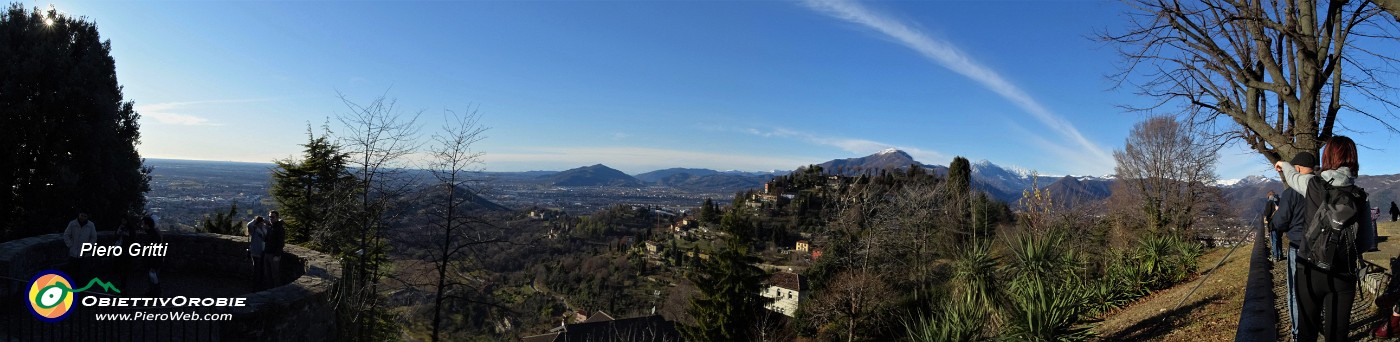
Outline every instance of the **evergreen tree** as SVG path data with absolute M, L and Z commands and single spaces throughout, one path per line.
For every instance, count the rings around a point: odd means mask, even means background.
M 0 152 L 0 208 L 0 240 L 58 231 L 80 211 L 88 213 L 103 229 L 115 226 L 122 216 L 141 212 L 145 206 L 143 194 L 149 190 L 149 173 L 135 147 L 140 142 L 138 116 L 131 101 L 125 101 L 117 79 L 109 41 L 102 41 L 95 23 L 63 14 L 52 8 L 27 10 L 18 2 L 0 14 Z
M 312 247 L 333 253 L 339 253 L 342 247 L 348 244 L 349 238 L 330 229 L 341 225 L 331 225 L 337 211 L 333 210 L 336 206 L 345 204 L 353 179 L 348 171 L 347 162 L 348 154 L 341 151 L 341 147 L 331 142 L 325 134 L 317 137 L 308 126 L 308 142 L 302 145 L 304 149 L 302 159 L 277 161 L 272 176 L 273 180 L 270 193 L 279 203 L 281 216 L 284 221 L 288 243 L 314 242 Z
M 753 265 L 759 262 L 758 258 L 751 255 L 754 227 L 748 216 L 741 207 L 735 206 L 722 217 L 721 228 L 727 235 L 721 248 L 707 261 L 702 261 L 700 266 L 690 279 L 698 288 L 700 292 L 690 303 L 688 311 L 695 319 L 696 325 L 681 327 L 689 341 L 748 341 L 756 338 L 752 333 L 768 299 L 761 296 L 762 284 L 768 274 Z
M 966 199 L 971 190 L 971 169 L 969 161 L 963 157 L 957 155 L 949 165 L 948 178 L 949 188 L 954 196 Z
M 718 219 L 718 210 L 711 198 L 706 198 L 702 205 L 699 215 L 699 221 L 707 223 L 717 223 Z
M 202 223 L 202 227 L 206 232 L 227 235 L 242 235 L 242 228 L 239 221 L 236 219 L 237 215 L 237 203 L 231 205 L 227 213 L 216 213 L 212 216 L 206 215 Z
M 978 222 L 979 217 L 974 214 L 977 210 L 976 197 L 972 195 L 971 180 L 971 169 L 969 161 L 965 158 L 958 156 L 949 164 L 947 197 L 952 209 L 950 219 L 959 234 L 958 238 L 965 238 L 969 235 L 978 233 L 978 227 L 984 225 Z

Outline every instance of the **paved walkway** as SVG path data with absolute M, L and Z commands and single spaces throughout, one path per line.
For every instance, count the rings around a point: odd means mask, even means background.
M 1387 341 L 1393 339 L 1376 339 L 1371 336 L 1370 331 L 1381 323 L 1381 312 L 1373 304 L 1376 295 L 1363 287 L 1359 290 L 1352 309 L 1352 317 L 1350 341 Z M 1279 314 L 1279 333 L 1280 341 L 1292 341 L 1291 332 L 1291 321 L 1286 300 L 1287 285 L 1286 280 L 1286 274 L 1287 260 L 1275 262 L 1272 272 L 1274 281 L 1274 291 L 1276 296 L 1275 305 Z

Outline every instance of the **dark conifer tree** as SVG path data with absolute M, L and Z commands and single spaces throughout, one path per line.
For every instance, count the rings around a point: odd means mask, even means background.
M 124 101 L 121 87 L 117 80 L 109 41 L 102 40 L 94 23 L 60 13 L 52 8 L 27 10 L 19 3 L 14 3 L 0 17 L 0 152 L 0 197 L 0 214 L 7 218 L 0 221 L 0 239 L 29 236 L 57 231 L 79 211 L 88 212 L 101 229 L 112 229 L 122 216 L 141 212 L 145 204 L 144 195 L 149 189 L 149 173 L 135 147 L 140 141 L 138 116 L 131 101 Z
M 948 175 L 949 186 L 952 195 L 961 198 L 966 199 L 971 190 L 971 169 L 969 161 L 965 158 L 958 156 L 953 159 L 949 166 Z
M 690 341 L 751 341 L 757 339 L 752 334 L 768 299 L 761 296 L 762 284 L 768 274 L 754 265 L 760 261 L 751 254 L 755 228 L 748 215 L 738 205 L 725 213 L 721 223 L 722 231 L 727 234 L 722 247 L 700 266 L 690 279 L 698 288 L 700 292 L 690 303 L 689 312 L 695 319 L 696 326 L 683 326 L 682 331 Z
M 711 198 L 706 198 L 702 205 L 699 215 L 699 221 L 707 223 L 717 223 L 719 214 L 716 206 Z
M 348 154 L 342 151 L 341 147 L 331 142 L 326 134 L 316 137 L 308 126 L 308 142 L 302 145 L 304 150 L 300 161 L 292 159 L 277 161 L 272 176 L 273 180 L 270 193 L 278 202 L 285 225 L 288 243 L 315 242 L 314 246 L 332 253 L 339 253 L 340 246 L 348 245 L 350 237 L 325 231 L 336 217 L 334 207 L 347 203 L 349 194 L 348 188 L 353 186 L 353 176 L 349 173 L 347 165 Z
M 236 202 L 229 209 L 226 213 L 220 212 L 209 215 L 207 213 L 201 225 L 206 232 L 227 235 L 244 235 L 243 228 L 237 217 L 238 209 Z

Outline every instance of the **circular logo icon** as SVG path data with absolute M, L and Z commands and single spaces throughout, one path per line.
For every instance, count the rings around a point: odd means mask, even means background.
M 75 297 L 72 292 L 72 284 L 69 280 L 67 275 L 59 271 L 53 270 L 41 271 L 32 281 L 27 296 L 31 312 L 39 319 L 46 322 L 57 322 L 65 318 L 71 311 Z

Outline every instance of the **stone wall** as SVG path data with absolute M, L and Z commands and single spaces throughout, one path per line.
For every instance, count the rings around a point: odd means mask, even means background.
M 218 327 L 220 339 L 230 341 L 291 341 L 304 342 L 336 340 L 336 317 L 331 301 L 332 290 L 338 282 L 341 271 L 340 262 L 333 257 L 299 246 L 287 245 L 282 262 L 282 277 L 287 283 L 267 290 L 234 296 L 247 298 L 245 307 L 221 308 L 214 312 L 229 312 L 234 320 L 222 322 Z M 170 247 L 164 259 L 163 272 L 190 274 L 247 274 L 251 271 L 247 255 L 248 237 L 203 233 L 182 233 L 166 232 L 163 237 Z M 28 287 L 28 281 L 40 270 L 62 268 L 68 261 L 66 248 L 59 234 L 50 234 L 7 242 L 0 245 L 0 276 L 8 277 L 11 281 L 0 281 L 0 296 L 17 296 Z M 113 239 L 112 232 L 100 232 L 99 243 L 110 244 Z

